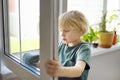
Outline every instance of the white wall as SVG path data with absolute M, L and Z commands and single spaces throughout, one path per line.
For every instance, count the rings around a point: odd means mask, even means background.
M 107 54 L 107 53 L 95 56 L 94 55 L 91 59 L 91 67 L 89 75 L 88 80 L 120 80 L 120 48 L 119 50 L 112 52 L 111 52 Z

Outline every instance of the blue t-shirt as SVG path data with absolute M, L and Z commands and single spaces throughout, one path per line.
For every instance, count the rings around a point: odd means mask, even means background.
M 64 66 L 73 66 L 77 63 L 75 62 L 79 60 L 84 60 L 82 61 L 86 62 L 86 65 L 84 70 L 81 76 L 72 78 L 64 77 L 60 77 L 57 79 L 62 80 L 87 80 L 88 74 L 90 67 L 90 54 L 91 52 L 90 47 L 88 43 L 81 43 L 75 46 L 71 47 L 70 47 L 67 45 L 61 42 L 59 45 L 59 60 L 61 65 Z

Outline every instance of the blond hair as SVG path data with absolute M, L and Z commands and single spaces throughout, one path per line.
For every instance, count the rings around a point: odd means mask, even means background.
M 75 29 L 81 32 L 82 32 L 82 34 L 86 33 L 88 29 L 88 23 L 86 18 L 81 12 L 74 10 L 72 11 L 66 12 L 59 16 L 58 22 L 59 20 L 58 24 L 59 28 L 65 28 L 63 29 L 68 28 Z

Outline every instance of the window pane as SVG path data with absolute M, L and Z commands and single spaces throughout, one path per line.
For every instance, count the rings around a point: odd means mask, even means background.
M 84 13 L 88 20 L 91 25 L 94 24 L 99 23 L 101 18 L 100 17 L 102 16 L 103 4 L 103 0 L 91 0 L 93 1 L 89 0 L 68 0 L 67 4 L 68 2 L 67 8 L 68 12 L 70 10 L 78 10 Z
M 119 16 L 118 18 L 114 18 L 111 23 L 107 25 L 107 30 L 112 31 L 113 31 L 115 27 L 118 35 L 119 34 L 120 35 L 120 0 L 109 0 L 107 5 L 108 15 L 109 16 L 115 15 Z M 112 6 L 111 7 L 111 5 L 112 5 Z M 108 18 L 109 20 L 109 17 Z M 118 24 L 119 24 L 119 25 L 118 26 Z
M 10 43 L 9 41 L 10 45 L 9 43 L 10 47 L 9 45 L 10 49 L 9 47 L 10 50 L 9 50 L 11 54 L 15 53 L 20 52 L 20 45 L 19 41 L 20 43 L 19 34 L 19 14 L 18 10 L 19 12 L 18 6 L 18 2 L 15 0 L 9 0 L 9 9 L 8 7 L 9 11 L 8 15 L 9 19 L 9 23 L 8 21 L 9 25 L 8 23 L 9 27 L 8 30 L 9 28 L 9 37 Z
M 40 38 L 39 33 L 39 0 L 9 0 L 8 5 L 9 5 L 8 10 L 9 10 L 8 13 L 9 25 L 8 23 L 9 27 L 9 47 L 10 55 L 12 55 L 18 59 L 20 61 L 25 60 L 29 57 L 34 56 L 39 55 L 39 48 L 40 50 L 39 43 L 40 45 L 39 36 Z M 28 55 L 24 57 L 25 54 L 26 54 Z M 38 59 L 39 56 L 37 56 Z M 26 58 L 26 59 L 22 59 L 25 58 Z
M 103 4 L 104 0 L 91 0 L 93 1 L 89 0 L 91 1 L 87 0 L 74 0 L 74 1 L 72 0 L 68 0 L 67 4 L 67 8 L 68 12 L 70 10 L 78 10 L 84 13 L 87 18 L 90 25 L 94 25 L 92 27 L 96 30 L 98 30 L 98 25 L 95 25 L 99 23 L 100 23 L 102 15 L 102 12 L 104 8 L 103 6 L 106 4 Z M 114 30 L 114 29 L 117 24 L 116 31 L 117 29 L 117 34 L 120 34 L 120 0 L 108 0 L 107 3 L 107 9 L 108 15 L 106 16 L 112 15 L 110 14 L 114 11 L 112 10 L 116 10 L 118 11 L 114 14 L 117 14 L 119 17 L 119 19 L 113 21 L 111 25 L 110 23 L 109 26 L 107 23 L 107 30 L 111 31 Z

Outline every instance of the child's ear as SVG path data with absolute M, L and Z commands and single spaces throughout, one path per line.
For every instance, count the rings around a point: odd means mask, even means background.
M 80 32 L 80 36 L 82 36 L 83 35 L 83 31 L 81 30 Z

